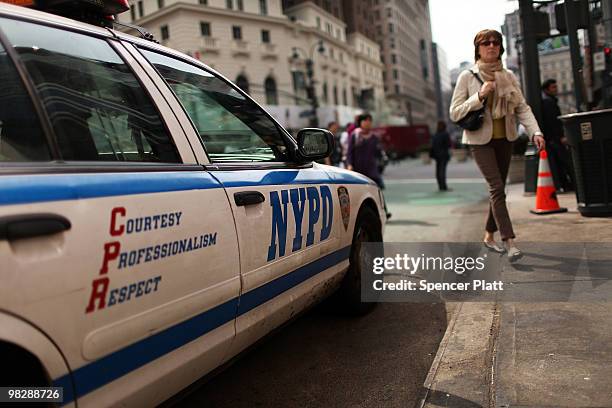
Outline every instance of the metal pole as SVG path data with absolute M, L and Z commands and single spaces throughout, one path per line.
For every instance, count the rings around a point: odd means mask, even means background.
M 605 32 L 605 41 L 608 46 L 612 45 L 612 0 L 603 0 L 601 1 L 603 16 L 603 21 Z
M 307 92 L 311 102 L 311 110 L 310 127 L 318 127 L 318 116 L 317 112 L 318 106 L 318 102 L 316 94 L 316 90 L 314 78 L 314 71 L 313 67 L 314 63 L 312 59 L 308 58 L 305 63 L 306 63 L 306 71 L 308 79 L 308 86 L 309 90 Z
M 578 112 L 586 110 L 584 103 L 584 85 L 582 73 L 582 68 L 580 65 L 580 47 L 577 35 L 577 25 L 575 19 L 576 7 L 573 0 L 565 0 L 564 3 L 566 24 L 570 47 L 570 54 L 571 56 L 575 98 L 576 108 Z
M 592 11 L 588 5 L 588 29 L 587 29 L 589 48 L 589 73 L 588 71 L 589 81 L 588 98 L 587 110 L 592 110 L 596 104 L 594 90 L 596 87 L 596 81 L 594 67 L 594 53 L 597 52 L 597 45 L 595 29 L 594 22 L 592 16 Z
M 602 21 L 604 25 L 605 37 L 605 45 L 609 47 L 612 43 L 612 0 L 602 0 L 601 4 L 602 6 L 602 12 L 603 16 Z M 610 85 L 610 67 L 607 66 L 603 72 L 601 77 L 602 79 L 602 96 L 604 104 L 604 107 L 608 107 L 612 106 L 612 91 Z
M 523 57 L 524 77 L 525 81 L 523 85 L 526 99 L 539 123 L 541 123 L 541 100 L 540 81 L 539 58 L 534 23 L 534 12 L 532 4 L 532 0 L 519 0 L 519 4 L 521 20 L 521 30 L 523 34 Z

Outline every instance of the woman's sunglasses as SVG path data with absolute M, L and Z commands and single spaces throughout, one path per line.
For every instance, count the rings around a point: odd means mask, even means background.
M 486 47 L 491 46 L 489 45 L 499 46 L 501 45 L 500 41 L 494 40 L 488 40 L 480 42 L 482 43 L 479 44 L 482 45 Z

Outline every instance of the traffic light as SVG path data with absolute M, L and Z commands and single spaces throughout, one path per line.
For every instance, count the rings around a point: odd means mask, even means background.
M 612 47 L 605 45 L 602 50 L 605 58 L 605 69 L 602 74 L 603 83 L 605 87 L 610 87 L 612 84 L 612 77 L 609 75 L 612 71 Z

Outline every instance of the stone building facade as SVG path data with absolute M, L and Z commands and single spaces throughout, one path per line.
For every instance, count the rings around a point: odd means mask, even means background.
M 317 99 L 320 106 L 318 113 L 319 125 L 324 126 L 328 121 L 337 120 L 344 123 L 353 119 L 356 113 L 363 110 L 363 95 L 384 99 L 380 53 L 376 43 L 359 35 L 347 36 L 345 22 L 311 2 L 297 5 L 284 10 L 280 0 L 136 0 L 131 3 L 132 12 L 119 17 L 141 26 L 153 33 L 162 44 L 193 56 L 215 69 L 244 89 L 270 112 L 286 127 L 293 129 L 308 126 L 307 111 L 311 108 L 306 93 L 306 60 L 312 59 Z M 322 42 L 323 52 L 318 51 Z

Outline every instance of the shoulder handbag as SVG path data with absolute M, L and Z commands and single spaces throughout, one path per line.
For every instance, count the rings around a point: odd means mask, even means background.
M 478 130 L 482 125 L 484 121 L 485 110 L 487 105 L 487 98 L 483 102 L 483 106 L 480 110 L 472 111 L 468 112 L 467 115 L 455 123 L 462 128 L 466 130 L 473 131 Z M 484 83 L 477 74 L 470 70 L 470 71 L 477 79 L 482 85 Z

